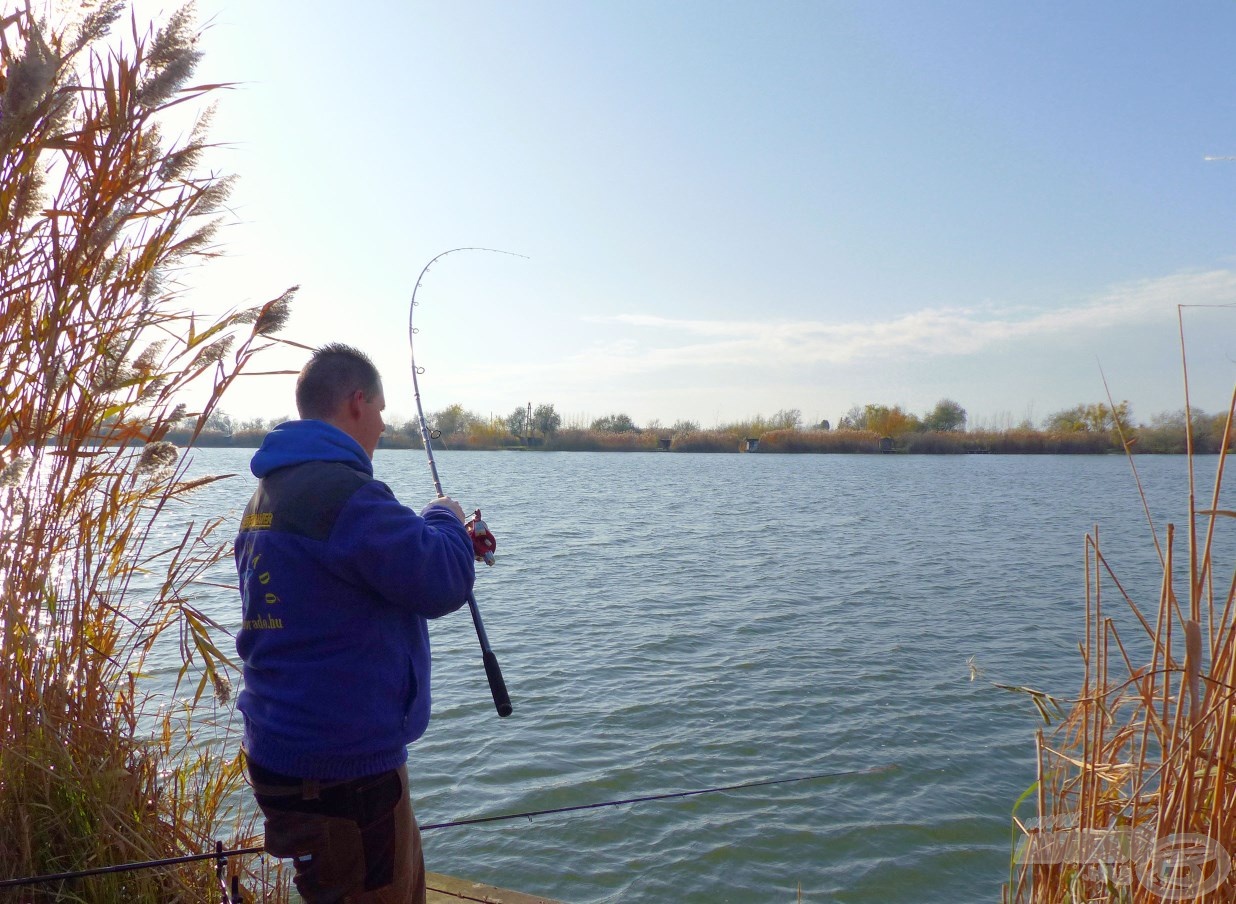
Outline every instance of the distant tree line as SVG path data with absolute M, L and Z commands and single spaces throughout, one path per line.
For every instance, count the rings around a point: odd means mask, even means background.
M 499 448 L 526 445 L 543 445 L 560 430 L 562 418 L 551 403 L 519 408 L 506 418 L 486 418 L 456 403 L 426 416 L 426 423 L 435 447 Z M 196 445 L 212 447 L 223 446 L 257 447 L 268 432 L 291 417 L 236 419 L 221 409 L 215 409 L 207 418 Z M 423 448 L 419 420 L 402 420 L 388 424 L 380 445 L 385 448 Z M 196 425 L 196 418 L 190 416 L 165 436 L 167 440 L 180 444 L 187 443 Z
M 1038 426 L 1028 419 L 1001 429 L 971 428 L 965 407 L 946 397 L 920 416 L 899 406 L 873 403 L 853 406 L 832 426 L 828 420 L 805 425 L 800 409 L 781 409 L 769 417 L 760 416 L 704 429 L 698 421 L 678 420 L 668 427 L 656 419 L 640 427 L 627 413 L 615 412 L 567 427 L 552 403 L 520 406 L 505 417 L 485 417 L 454 403 L 425 417 L 435 448 L 476 449 L 527 448 L 566 451 L 654 451 L 872 452 L 891 451 L 922 453 L 1102 453 L 1127 449 L 1136 453 L 1185 453 L 1188 444 L 1184 410 L 1153 415 L 1146 423 L 1135 423 L 1128 400 L 1115 403 L 1085 403 L 1050 414 Z M 217 408 L 207 419 L 197 445 L 256 447 L 268 431 L 287 418 L 239 420 Z M 1192 412 L 1193 451 L 1204 454 L 1217 452 L 1223 444 L 1227 415 Z M 418 420 L 389 423 L 381 447 L 393 449 L 422 448 Z M 197 423 L 190 417 L 166 436 L 173 442 L 186 443 Z
M 885 436 L 894 436 L 914 432 L 951 432 L 964 430 L 967 422 L 967 413 L 961 405 L 950 399 L 941 399 L 932 411 L 920 417 L 905 411 L 898 405 L 868 404 L 864 406 L 855 406 L 838 422 L 837 429 L 860 430 L 869 430 Z M 827 429 L 827 422 L 821 422 L 821 428 Z

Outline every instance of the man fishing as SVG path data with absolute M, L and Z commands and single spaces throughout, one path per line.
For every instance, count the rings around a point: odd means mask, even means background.
M 406 766 L 409 745 L 424 733 L 430 714 L 430 654 L 427 621 L 457 610 L 470 595 L 474 578 L 474 554 L 460 505 L 445 495 L 431 501 L 419 515 L 399 503 L 387 486 L 373 478 L 372 457 L 384 428 L 382 380 L 372 362 L 357 349 L 334 343 L 317 350 L 298 376 L 295 399 L 301 419 L 281 424 L 265 437 L 250 466 L 260 483 L 246 509 L 234 550 L 245 617 L 235 645 L 244 665 L 244 686 L 237 703 L 244 717 L 247 764 L 257 802 L 266 819 L 266 852 L 294 859 L 296 887 L 306 902 L 341 901 L 389 904 L 425 901 L 425 874 L 419 832 L 409 797 Z

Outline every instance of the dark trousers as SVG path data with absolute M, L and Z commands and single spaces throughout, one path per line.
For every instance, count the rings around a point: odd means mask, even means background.
M 342 902 L 349 904 L 425 904 L 425 874 L 420 835 L 408 793 L 406 766 L 376 775 L 343 782 L 304 780 L 274 773 L 249 760 L 248 769 L 256 799 L 265 819 L 265 846 L 268 854 L 294 860 L 296 889 L 307 904 Z

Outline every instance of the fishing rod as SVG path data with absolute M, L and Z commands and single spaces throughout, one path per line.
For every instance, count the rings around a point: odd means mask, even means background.
M 264 853 L 266 848 L 259 846 L 224 850 L 222 841 L 216 841 L 216 849 L 213 853 L 184 855 L 175 857 L 97 867 L 80 870 L 26 877 L 0 880 L 0 888 L 8 888 L 65 881 L 111 874 L 212 860 L 217 861 L 217 876 L 221 881 L 227 858 Z
M 420 433 L 436 491 L 439 497 L 445 496 L 432 451 L 432 437 L 424 414 L 419 387 L 418 376 L 425 370 L 415 363 L 414 337 L 418 330 L 413 324 L 413 313 L 417 304 L 416 295 L 427 272 L 434 263 L 446 255 L 461 251 L 481 251 L 521 257 L 526 256 L 496 249 L 477 247 L 459 247 L 442 252 L 431 259 L 422 270 L 413 289 L 409 310 L 409 338 L 414 394 Z M 490 645 L 474 593 L 469 590 L 467 600 L 482 653 L 483 664 L 498 717 L 510 716 L 513 709 L 497 658 Z M 492 551 L 496 544 L 477 508 L 472 520 L 466 523 L 477 557 L 492 566 L 494 560 Z
M 898 768 L 896 764 L 888 763 L 863 769 L 816 773 L 784 778 L 759 780 L 736 784 L 685 791 L 648 795 L 615 800 L 459 820 L 420 826 L 422 832 L 439 829 L 535 817 L 679 798 L 777 785 L 886 773 Z M 97 875 L 182 864 L 215 858 L 221 867 L 227 857 L 266 853 L 264 847 L 248 847 L 225 851 L 221 842 L 217 842 L 215 853 L 187 855 L 164 859 L 93 868 L 77 871 L 4 880 L 0 880 L 0 888 L 14 887 L 74 879 Z

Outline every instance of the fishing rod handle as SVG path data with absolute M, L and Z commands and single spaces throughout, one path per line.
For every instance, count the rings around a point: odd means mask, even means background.
M 490 646 L 478 606 L 473 593 L 469 592 L 467 598 L 468 604 L 482 651 L 484 667 L 497 713 L 501 717 L 509 716 L 513 710 L 508 691 L 496 656 Z
M 483 651 L 483 664 L 489 684 L 495 707 L 499 717 L 507 717 L 514 711 L 498 661 L 492 650 Z

